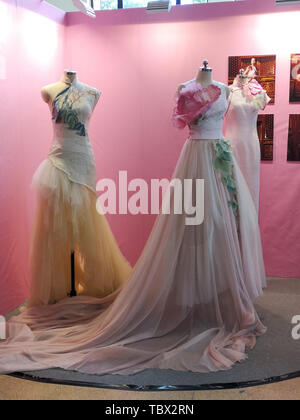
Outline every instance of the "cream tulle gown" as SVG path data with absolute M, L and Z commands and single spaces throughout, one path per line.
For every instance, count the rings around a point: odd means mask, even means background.
M 255 79 L 247 80 L 242 82 L 238 75 L 231 87 L 230 104 L 225 122 L 225 134 L 231 141 L 235 158 L 242 172 L 254 201 L 257 212 L 259 212 L 260 169 L 261 159 L 260 142 L 259 142 L 257 126 L 258 112 L 264 109 L 271 100 L 264 89 Z
M 53 100 L 53 111 L 52 115 L 54 135 L 53 143 L 48 157 L 40 166 L 34 176 L 33 181 L 38 193 L 37 209 L 33 229 L 30 254 L 31 288 L 29 306 L 44 305 L 56 302 L 66 298 L 71 288 L 71 251 L 75 251 L 76 288 L 79 294 L 99 297 L 103 297 L 112 293 L 124 284 L 132 270 L 120 252 L 114 237 L 104 216 L 99 214 L 96 209 L 96 172 L 92 147 L 88 135 L 89 120 L 100 95 L 99 91 L 78 82 L 77 78 Z
M 197 372 L 207 372 L 229 369 L 236 362 L 246 359 L 246 351 L 255 345 L 256 337 L 264 334 L 265 330 L 253 305 L 253 300 L 262 294 L 262 289 L 265 284 L 265 275 L 257 217 L 253 202 L 243 177 L 231 153 L 230 144 L 222 138 L 222 125 L 227 106 L 226 86 L 216 82 L 207 90 L 194 82 L 181 92 L 190 96 L 203 112 L 198 121 L 190 125 L 190 137 L 185 144 L 173 178 L 184 179 L 205 179 L 205 222 L 200 226 L 185 226 L 186 214 L 159 215 L 144 250 L 129 279 L 112 305 L 106 308 L 103 300 L 81 297 L 66 300 L 56 305 L 29 310 L 17 318 L 11 320 L 8 326 L 8 341 L 0 346 L 0 371 L 31 370 L 57 367 L 95 374 L 116 373 L 121 374 L 134 373 L 147 368 L 186 370 Z M 204 104 L 216 94 L 214 102 L 210 101 L 210 109 Z M 187 107 L 193 101 L 187 98 Z

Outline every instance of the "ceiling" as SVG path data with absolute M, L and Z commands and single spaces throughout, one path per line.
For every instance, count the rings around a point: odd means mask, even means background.
M 44 0 L 49 3 L 66 12 L 72 12 L 77 11 L 78 13 L 78 9 L 74 7 L 72 0 Z

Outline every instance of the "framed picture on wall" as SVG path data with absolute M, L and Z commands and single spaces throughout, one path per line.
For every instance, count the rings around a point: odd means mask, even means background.
M 261 151 L 261 157 L 262 161 L 272 161 L 273 159 L 274 132 L 274 114 L 265 114 L 263 115 L 259 115 L 257 125 Z
M 268 94 L 271 99 L 271 103 L 275 103 L 275 92 L 276 70 L 276 55 L 252 55 L 250 56 L 235 56 L 229 57 L 229 75 L 228 82 L 230 86 L 232 84 L 235 78 L 240 72 L 241 69 L 244 69 L 246 74 L 250 78 L 255 78 L 262 86 L 266 90 Z
M 289 118 L 289 125 L 288 146 L 288 161 L 299 161 L 300 163 L 300 114 L 292 114 Z
M 290 103 L 295 103 L 300 102 L 300 53 L 298 54 L 292 54 L 291 57 L 291 63 L 290 82 Z

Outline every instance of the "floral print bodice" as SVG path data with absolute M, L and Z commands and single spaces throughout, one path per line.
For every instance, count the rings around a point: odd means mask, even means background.
M 53 102 L 52 111 L 52 120 L 57 124 L 64 124 L 67 129 L 74 131 L 80 136 L 87 136 L 87 126 L 91 115 L 100 95 L 99 90 L 77 83 L 74 85 L 69 86 L 57 95 Z
M 53 134 L 53 142 L 48 157 L 55 167 L 65 172 L 71 181 L 84 185 L 94 192 L 96 191 L 96 171 L 93 150 L 89 139 L 88 132 L 89 124 L 91 116 L 101 94 L 101 92 L 96 89 L 75 81 L 59 93 L 53 101 L 52 108 Z

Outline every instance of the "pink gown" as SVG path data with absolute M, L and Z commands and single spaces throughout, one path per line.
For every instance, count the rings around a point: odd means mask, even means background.
M 186 214 L 163 214 L 159 215 L 144 250 L 129 279 L 114 302 L 109 306 L 101 299 L 80 297 L 63 301 L 55 305 L 39 308 L 34 308 L 11 320 L 8 326 L 8 339 L 0 347 L 0 372 L 25 371 L 57 367 L 94 374 L 130 374 L 150 368 L 171 369 L 183 371 L 210 372 L 230 369 L 234 363 L 245 359 L 247 350 L 253 348 L 257 337 L 265 333 L 266 329 L 262 324 L 254 307 L 253 300 L 260 296 L 265 285 L 265 275 L 260 236 L 255 209 L 243 177 L 231 153 L 230 143 L 222 138 L 222 125 L 227 106 L 226 86 L 216 81 L 213 86 L 219 93 L 210 104 L 203 105 L 204 98 L 210 93 L 199 85 L 187 85 L 185 92 L 198 95 L 199 105 L 198 121 L 190 124 L 190 135 L 184 146 L 174 174 L 175 179 L 205 179 L 205 219 L 203 224 L 195 226 L 186 226 Z M 177 115 L 181 111 L 178 104 Z
M 243 85 L 239 80 L 238 76 L 231 87 L 230 104 L 228 112 L 225 121 L 225 136 L 231 141 L 235 158 L 245 179 L 254 202 L 257 213 L 259 212 L 260 166 L 261 160 L 261 154 L 257 128 L 258 112 L 264 109 L 271 99 L 254 78 Z

